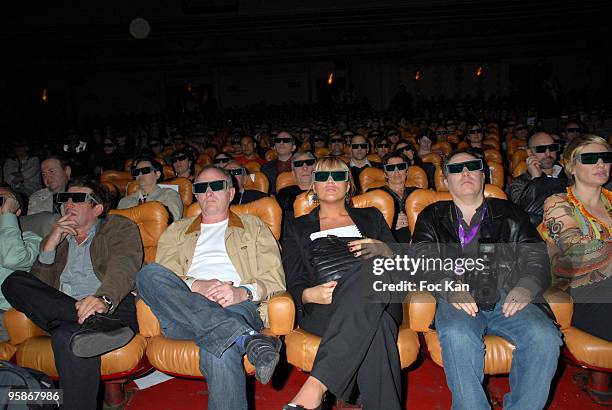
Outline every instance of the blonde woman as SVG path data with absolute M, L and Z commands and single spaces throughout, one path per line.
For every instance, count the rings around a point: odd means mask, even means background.
M 311 242 L 318 236 L 334 235 L 365 238 L 349 242 L 349 249 L 357 256 L 368 258 L 375 256 L 391 256 L 391 249 L 385 244 L 395 242 L 381 213 L 375 208 L 353 208 L 351 201 L 354 185 L 349 167 L 339 158 L 327 157 L 316 160 L 310 192 L 318 206 L 309 214 L 287 221 L 283 237 L 283 259 L 287 288 L 294 298 L 297 310 L 297 321 L 301 328 L 322 338 L 310 376 L 290 404 L 283 409 L 315 409 L 321 405 L 325 392 L 329 390 L 340 399 L 347 400 L 357 383 L 365 409 L 400 409 L 401 380 L 399 356 L 396 343 L 398 326 L 402 319 L 401 304 L 365 303 L 359 301 L 359 290 L 370 277 L 360 275 L 361 258 L 355 258 L 355 267 L 339 279 L 319 284 L 316 270 L 311 261 Z
M 555 282 L 557 286 L 568 290 L 574 299 L 573 325 L 595 336 L 612 341 L 612 328 L 609 323 L 612 312 L 612 192 L 602 188 L 609 178 L 612 164 L 612 149 L 604 139 L 593 135 L 582 135 L 573 139 L 566 148 L 563 156 L 565 170 L 571 183 L 566 193 L 553 195 L 547 199 L 544 205 L 543 233 L 547 240 Z

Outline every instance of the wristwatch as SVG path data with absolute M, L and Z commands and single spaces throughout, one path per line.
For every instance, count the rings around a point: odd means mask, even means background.
M 108 297 L 104 295 L 99 297 L 107 306 L 108 311 L 106 312 L 110 312 L 112 310 L 113 306 L 112 300 Z
M 245 290 L 247 294 L 247 300 L 253 302 L 253 295 L 252 290 L 245 286 L 239 286 L 244 289 L 246 289 Z

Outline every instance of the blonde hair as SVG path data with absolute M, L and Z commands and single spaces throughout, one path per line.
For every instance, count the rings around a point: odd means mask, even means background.
M 604 138 L 591 134 L 583 134 L 573 139 L 566 147 L 563 154 L 564 168 L 566 174 L 570 185 L 574 185 L 575 181 L 572 175 L 572 171 L 574 170 L 574 165 L 577 157 L 585 146 L 591 144 L 596 144 L 604 146 L 607 151 L 612 151 L 612 147 L 610 145 Z
M 345 171 L 348 173 L 348 177 L 349 189 L 346 196 L 348 205 L 350 204 L 352 196 L 355 194 L 355 184 L 350 169 L 346 163 L 338 157 L 326 156 L 318 159 L 315 163 L 314 167 L 313 172 L 320 171 Z M 314 183 L 315 185 L 314 178 L 308 191 L 308 198 L 316 198 L 314 190 Z

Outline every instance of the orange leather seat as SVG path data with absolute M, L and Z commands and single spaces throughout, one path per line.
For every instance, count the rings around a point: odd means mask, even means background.
M 442 164 L 442 159 L 440 155 L 436 153 L 432 152 L 431 152 L 427 154 L 426 154 L 421 157 L 421 160 L 424 162 L 431 163 L 435 166 L 441 166 Z
M 196 163 L 200 165 L 208 165 L 213 163 L 212 158 L 206 153 L 201 153 L 198 157 Z
M 367 157 L 368 161 L 372 162 L 376 162 L 380 163 L 382 162 L 382 158 L 377 154 L 368 154 Z
M 452 151 L 452 147 L 450 143 L 445 141 L 442 141 L 431 145 L 431 151 L 434 152 L 441 151 L 445 156 L 449 156 Z
M 258 172 L 261 170 L 261 165 L 259 162 L 255 161 L 248 161 L 244 166 L 248 171 L 249 173 L 253 173 Z
M 359 182 L 361 189 L 362 193 L 374 188 L 382 187 L 386 184 L 385 175 L 383 170 L 378 168 L 371 167 L 367 167 L 360 172 L 359 177 Z
M 192 183 L 187 178 L 181 177 L 178 177 L 158 183 L 164 185 L 174 185 L 178 186 L 178 192 L 184 207 L 188 207 L 193 202 Z M 128 184 L 127 189 L 127 194 L 130 195 L 138 190 L 138 183 L 135 181 L 133 181 Z
M 269 189 L 269 182 L 267 177 L 264 173 L 260 172 L 249 173 L 246 183 L 244 187 L 246 189 L 254 189 L 263 192 L 267 194 Z
M 120 196 L 124 196 L 126 192 L 126 188 L 128 184 L 133 178 L 130 172 L 124 171 L 109 170 L 103 172 L 100 178 L 100 183 L 109 183 L 115 186 L 119 192 Z
M 163 178 L 166 179 L 170 179 L 175 177 L 177 175 L 176 174 L 173 167 L 168 165 L 164 165 L 163 168 Z
M 161 235 L 168 226 L 169 214 L 165 206 L 159 202 L 154 201 L 147 202 L 131 208 L 110 210 L 108 214 L 122 215 L 132 220 L 138 226 L 143 246 L 144 254 L 144 262 L 146 264 L 155 262 L 157 243 Z
M 499 163 L 503 163 L 503 158 L 499 150 L 493 149 L 486 149 L 485 151 L 484 149 L 485 159 L 487 163 L 495 162 Z
M 494 162 L 488 162 L 488 166 L 490 171 L 490 176 L 491 184 L 503 189 L 505 184 L 505 171 L 502 163 Z
M 280 240 L 282 220 L 282 210 L 274 197 L 264 197 L 246 204 L 236 205 L 231 205 L 229 209 L 238 214 L 242 213 L 256 215 L 266 223 L 270 229 L 274 237 L 278 240 Z M 201 209 L 198 202 L 196 202 L 189 206 L 184 215 L 186 218 L 201 214 Z
M 380 190 L 371 191 L 352 197 L 353 206 L 358 208 L 375 207 L 380 210 L 389 227 L 391 227 L 393 221 L 395 209 L 393 199 L 390 194 Z M 317 206 L 317 204 L 309 201 L 308 192 L 305 192 L 298 195 L 294 202 L 294 214 L 296 218 L 309 213 Z
M 522 149 L 527 147 L 527 141 L 516 138 L 512 138 L 508 141 L 507 148 L 507 154 L 508 158 L 511 158 L 514 152 L 515 152 L 519 149 Z
M 431 191 L 424 189 L 417 189 L 410 194 L 406 200 L 405 208 L 408 219 L 409 228 L 412 234 L 414 232 L 414 228 L 419 214 L 423 209 L 429 205 L 439 201 L 445 201 L 453 199 L 448 191 L 437 192 L 439 191 Z M 503 190 L 494 185 L 486 184 L 485 186 L 484 193 L 485 197 L 490 197 L 502 199 L 507 199 L 507 197 Z
M 510 168 L 512 172 L 512 177 L 517 177 L 527 171 L 526 159 L 528 156 L 528 151 L 521 149 L 515 151 L 512 155 L 510 159 Z
M 321 338 L 302 329 L 297 328 L 285 336 L 287 359 L 289 363 L 304 371 L 311 371 Z M 404 314 L 404 320 L 399 330 L 397 343 L 400 356 L 401 367 L 405 368 L 411 365 L 417 358 L 420 346 L 417 333 L 411 328 L 408 318 Z M 387 193 L 379 190 L 375 190 L 353 197 L 354 207 L 361 208 L 374 206 L 382 212 L 388 225 L 391 226 L 393 218 L 394 206 L 392 197 Z M 294 203 L 294 211 L 296 218 L 309 213 L 315 207 L 308 204 L 306 193 L 299 195 Z M 291 317 L 295 316 L 295 306 L 291 298 Z
M 488 137 L 483 140 L 483 146 L 488 147 L 486 146 L 491 147 L 488 149 L 493 149 L 499 151 L 501 147 L 500 146 L 499 142 L 497 139 L 490 137 Z
M 329 155 L 329 148 L 323 147 L 317 147 L 319 148 L 315 148 L 314 154 L 316 158 L 319 158 L 324 157 Z
M 276 192 L 279 192 L 282 188 L 293 185 L 297 185 L 297 182 L 294 177 L 293 172 L 288 171 L 284 171 L 279 174 L 276 179 Z
M 21 366 L 36 369 L 44 372 L 54 378 L 58 376 L 51 344 L 51 338 L 41 329 L 32 322 L 22 313 L 10 308 L 5 315 L 5 324 L 10 338 L 9 343 L 16 348 L 16 363 Z M 144 356 L 147 343 L 146 338 L 139 333 L 125 346 L 101 356 L 101 379 L 105 381 L 105 402 L 110 405 L 118 405 L 125 400 L 123 386 L 127 377 L 136 377 L 150 370 L 150 366 Z M 169 215 L 164 206 L 157 202 L 148 202 L 132 208 L 121 210 L 111 210 L 110 213 L 126 216 L 132 220 L 138 225 L 145 254 L 145 264 L 155 261 L 155 252 L 158 240 L 168 224 Z

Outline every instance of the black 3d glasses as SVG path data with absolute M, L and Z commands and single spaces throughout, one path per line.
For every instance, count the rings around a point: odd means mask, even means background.
M 408 164 L 404 162 L 400 163 L 394 164 L 388 164 L 384 165 L 384 170 L 388 172 L 406 170 L 408 166 Z
M 313 178 L 315 182 L 324 182 L 328 181 L 330 176 L 334 182 L 344 182 L 348 181 L 348 171 L 314 171 L 313 174 Z
M 295 168 L 299 168 L 305 166 L 313 166 L 315 163 L 315 159 L 307 159 L 303 160 L 296 160 L 292 161 L 293 167 Z
M 237 169 L 233 169 L 227 170 L 230 175 L 234 176 L 245 175 L 246 173 L 246 172 L 245 168 L 235 168 Z
M 214 164 L 227 163 L 232 159 L 228 158 L 215 158 L 213 161 Z
M 210 186 L 211 191 L 216 192 L 225 189 L 227 182 L 226 180 L 214 180 L 216 181 L 200 182 L 195 183 L 192 185 L 193 193 L 196 194 L 201 194 L 206 193 Z
M 136 177 L 142 174 L 142 175 L 146 175 L 149 174 L 155 170 L 152 167 L 148 166 L 149 167 L 135 168 L 131 168 L 130 172 L 133 177 Z
M 588 165 L 592 165 L 597 163 L 600 159 L 606 164 L 612 163 L 612 152 L 604 152 L 586 153 L 580 154 L 578 158 L 582 164 Z
M 539 153 L 545 153 L 546 151 L 547 150 L 551 152 L 556 152 L 560 150 L 560 144 L 558 143 L 552 143 L 554 144 L 550 144 L 534 146 L 534 152 Z
M 481 170 L 483 169 L 483 163 L 482 159 L 477 159 L 458 163 L 448 164 L 446 165 L 447 173 L 450 174 L 458 174 L 462 172 L 465 167 L 469 172 Z
M 100 202 L 94 198 L 92 194 L 86 193 L 63 192 L 54 194 L 55 200 L 58 203 L 67 203 L 70 199 L 74 203 L 82 203 L 87 201 L 91 201 L 96 203 Z

